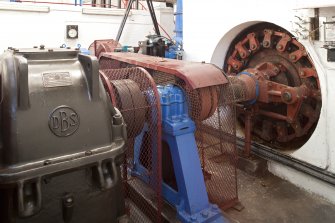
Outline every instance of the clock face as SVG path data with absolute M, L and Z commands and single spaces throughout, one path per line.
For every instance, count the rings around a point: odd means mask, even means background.
M 69 29 L 68 34 L 69 37 L 72 38 L 76 38 L 78 33 L 76 29 Z
M 79 34 L 78 31 L 78 25 L 67 25 L 66 28 L 66 34 L 67 38 L 72 39 L 77 39 Z

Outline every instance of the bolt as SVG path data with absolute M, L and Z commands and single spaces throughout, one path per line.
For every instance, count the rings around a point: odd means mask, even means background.
M 292 100 L 292 96 L 290 92 L 284 92 L 282 95 L 282 99 L 283 97 L 284 101 L 289 102 Z
M 245 57 L 245 53 L 243 52 L 240 53 L 240 54 L 243 59 Z
M 191 221 L 193 221 L 193 222 L 197 220 L 197 217 L 193 215 L 191 217 Z
M 275 67 L 274 69 L 275 73 L 278 73 L 279 72 L 279 68 Z
M 279 46 L 278 44 L 276 48 L 279 50 L 282 50 L 283 48 L 283 47 L 280 43 Z
M 207 218 L 209 214 L 208 211 L 204 210 L 206 211 L 204 211 L 201 213 L 202 217 Z
M 238 69 L 238 65 L 236 64 L 233 65 L 234 69 Z
M 267 47 L 271 44 L 267 41 L 263 41 L 263 46 L 265 47 Z
M 305 76 L 305 75 L 304 71 L 300 71 L 300 76 Z
M 51 163 L 51 161 L 49 160 L 45 160 L 44 163 L 44 165 L 50 165 Z
M 66 47 L 66 49 L 71 49 L 71 47 Z
M 45 45 L 41 44 L 43 45 L 40 45 L 40 48 L 41 50 L 45 49 Z
M 38 48 L 38 46 L 33 46 L 33 48 Z
M 68 197 L 66 200 L 67 203 L 72 203 L 73 202 L 73 198 L 72 197 Z
M 53 52 L 53 49 L 48 49 L 48 52 Z
M 296 58 L 296 56 L 294 55 L 290 55 L 290 59 L 293 60 L 297 59 Z
M 93 154 L 93 152 L 89 150 L 84 153 L 86 154 L 84 155 L 89 156 Z
M 122 123 L 122 116 L 119 114 L 115 114 L 113 117 L 113 124 L 116 125 L 121 125 Z

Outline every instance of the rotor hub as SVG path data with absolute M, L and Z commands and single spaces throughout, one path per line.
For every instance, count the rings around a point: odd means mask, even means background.
M 249 102 L 255 99 L 252 103 L 240 103 L 253 112 L 253 133 L 263 140 L 276 145 L 280 148 L 284 148 L 289 143 L 296 142 L 295 146 L 299 147 L 308 140 L 316 125 L 319 117 L 321 106 L 321 94 L 318 76 L 315 68 L 308 54 L 302 44 L 300 43 L 286 31 L 273 25 L 266 26 L 262 25 L 256 25 L 237 37 L 230 48 L 226 58 L 226 65 L 225 69 L 228 75 L 239 77 L 241 74 L 248 73 L 250 77 L 242 77 L 249 80 L 245 83 L 247 89 L 254 87 L 256 81 L 258 88 L 258 94 L 250 95 L 245 98 Z M 244 111 L 242 108 L 239 113 L 239 119 L 243 124 L 244 120 Z

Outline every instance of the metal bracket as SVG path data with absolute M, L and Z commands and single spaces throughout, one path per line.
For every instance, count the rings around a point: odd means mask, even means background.
M 82 54 L 80 54 L 79 53 L 78 58 L 82 65 L 85 72 L 85 73 L 89 87 L 90 92 L 91 100 L 96 100 L 99 96 L 99 65 L 98 61 L 96 57 Z
M 109 189 L 115 186 L 115 185 L 118 181 L 119 177 L 119 175 L 117 171 L 117 167 L 114 160 L 107 160 L 103 161 L 100 161 L 97 166 L 96 166 L 93 168 L 93 172 L 98 181 L 99 185 L 102 189 Z
M 15 63 L 18 63 L 16 72 L 18 80 L 18 105 L 19 109 L 23 110 L 28 109 L 29 105 L 29 98 L 28 79 L 28 64 L 27 59 L 22 56 L 15 56 Z
M 18 184 L 17 192 L 18 206 L 18 215 L 21 217 L 28 217 L 33 215 L 40 211 L 42 203 L 41 183 L 41 179 L 39 178 L 34 182 L 27 183 L 23 181 L 19 181 Z

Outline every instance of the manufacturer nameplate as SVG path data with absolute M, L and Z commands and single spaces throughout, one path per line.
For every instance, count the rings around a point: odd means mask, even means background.
M 43 83 L 44 87 L 57 87 L 68 86 L 72 85 L 72 81 L 71 74 L 68 72 L 54 72 L 52 73 L 43 73 L 42 75 Z

